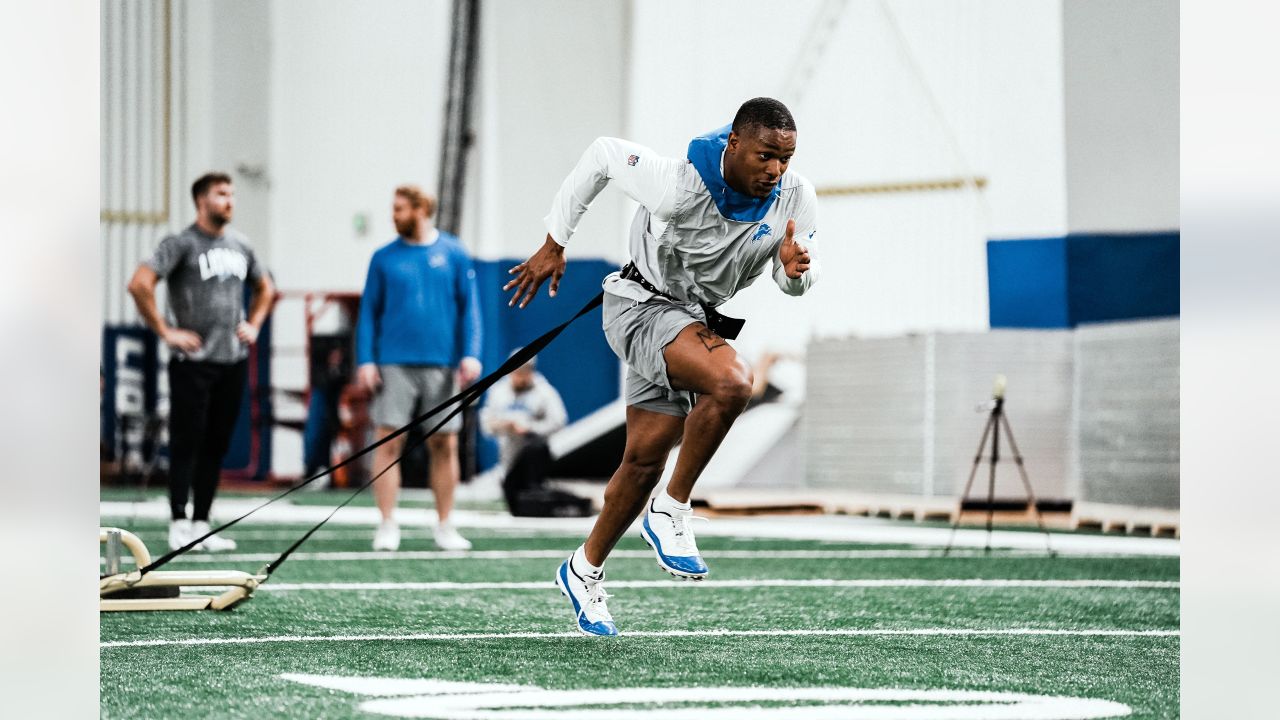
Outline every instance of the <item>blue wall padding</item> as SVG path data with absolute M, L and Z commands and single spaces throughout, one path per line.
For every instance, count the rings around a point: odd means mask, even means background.
M 121 413 L 136 428 L 154 413 L 161 398 L 169 398 L 169 389 L 159 385 L 159 340 L 149 329 L 132 325 L 105 325 L 103 332 L 102 369 L 104 384 L 100 422 L 102 439 L 113 448 L 122 444 L 124 453 L 144 451 L 148 458 L 154 450 L 167 457 L 168 445 L 159 448 L 143 447 L 139 436 L 117 437 L 117 422 Z M 250 356 L 249 375 L 227 453 L 223 456 L 222 469 L 257 479 L 266 479 L 271 472 L 272 452 L 271 357 L 264 349 L 270 347 L 272 322 L 270 316 L 260 330 L 257 346 Z M 117 388 L 123 382 L 130 386 L 124 391 L 131 407 L 117 408 Z M 257 453 L 252 449 L 256 442 Z M 257 424 L 252 423 L 256 414 Z
M 1179 280 L 1180 272 L 1179 232 L 1118 235 L 1109 234 L 1069 236 L 1067 255 L 1069 288 L 1068 299 L 1072 324 L 1141 318 L 1176 316 L 1180 314 Z
M 569 260 L 556 298 L 548 298 L 545 283 L 535 300 L 522 310 L 506 306 L 511 296 L 500 289 L 510 280 L 507 271 L 522 259 L 475 261 L 483 321 L 483 362 L 486 373 L 496 368 L 515 350 L 566 320 L 600 291 L 602 278 L 619 268 L 616 263 L 600 260 Z M 570 422 L 576 421 L 619 397 L 619 361 L 607 344 L 601 326 L 601 314 L 598 308 L 574 322 L 538 356 L 538 369 L 561 394 Z M 496 443 L 481 434 L 478 452 L 478 465 L 482 470 L 491 467 L 497 459 Z
M 1066 238 L 988 241 L 987 248 L 990 326 L 995 327 L 1040 328 L 1059 328 L 1069 326 Z
M 1082 323 L 1176 316 L 1180 313 L 1179 278 L 1179 232 L 1134 234 L 1084 234 L 1055 238 L 1019 240 L 992 240 L 987 243 L 990 322 L 992 327 L 1029 328 L 1068 328 Z

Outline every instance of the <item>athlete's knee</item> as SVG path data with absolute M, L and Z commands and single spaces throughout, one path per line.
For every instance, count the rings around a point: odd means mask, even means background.
M 751 398 L 754 378 L 751 368 L 741 359 L 737 358 L 734 363 L 720 371 L 716 379 L 712 394 L 715 399 L 729 408 L 740 412 L 746 405 Z

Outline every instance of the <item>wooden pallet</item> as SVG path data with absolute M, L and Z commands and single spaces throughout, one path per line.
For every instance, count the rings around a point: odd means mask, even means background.
M 1073 508 L 1071 530 L 1091 530 L 1099 532 L 1156 537 L 1180 538 L 1180 512 L 1177 510 L 1114 505 L 1081 502 Z
M 693 498 L 700 514 L 730 516 L 777 514 L 834 514 L 922 522 L 954 523 L 960 504 L 955 497 L 926 498 L 922 496 L 860 493 L 827 488 L 779 488 L 718 488 L 701 492 L 696 489 Z M 1154 537 L 1180 538 L 1179 512 L 1172 510 L 1076 502 L 1070 511 L 1042 511 L 1044 526 L 1058 530 L 1081 530 Z M 1029 509 L 996 510 L 992 522 L 1001 525 L 1036 525 L 1036 515 Z M 594 499 L 598 508 L 602 502 L 604 485 L 600 483 L 559 483 L 579 494 Z M 961 513 L 960 524 L 966 526 L 985 525 L 986 509 L 972 508 Z
M 952 500 L 944 500 L 905 496 L 887 496 L 864 496 L 841 502 L 837 506 L 836 512 L 840 514 L 898 520 L 951 522 L 956 510 L 956 503 Z

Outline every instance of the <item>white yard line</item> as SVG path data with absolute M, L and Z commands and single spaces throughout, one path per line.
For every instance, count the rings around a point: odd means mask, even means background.
M 817 579 L 743 579 L 679 582 L 671 580 L 608 581 L 609 589 L 716 588 L 796 587 L 833 588 L 1054 588 L 1135 589 L 1180 589 L 1180 581 L 1166 581 L 1070 579 L 1058 580 L 991 579 Z M 430 582 L 268 583 L 258 589 L 264 591 L 342 591 L 397 590 L 544 590 L 552 586 L 552 582 L 463 582 L 438 581 Z
M 621 637 L 816 637 L 844 636 L 855 637 L 910 636 L 977 637 L 992 636 L 1134 637 L 1179 637 L 1180 630 L 1050 629 L 1025 628 L 1003 629 L 922 628 L 918 629 L 841 629 L 699 630 L 631 631 L 621 633 Z M 277 643 L 401 641 L 445 641 L 576 638 L 584 637 L 578 632 L 528 632 L 524 633 L 473 633 L 439 634 L 433 633 L 390 635 L 276 636 L 256 637 L 167 639 L 101 642 L 99 648 L 254 644 Z
M 945 547 L 952 538 L 948 528 L 923 526 L 906 522 L 831 515 L 827 516 L 766 516 L 742 518 L 719 518 L 698 528 L 698 536 L 723 536 L 911 545 L 922 547 Z M 1052 547 L 1057 552 L 1179 556 L 1181 542 L 1175 539 L 1069 533 L 1052 533 Z M 592 527 L 596 518 L 516 518 L 506 513 L 456 510 L 451 517 L 458 527 L 585 535 Z M 955 532 L 954 548 L 991 548 L 1044 551 L 1045 537 L 1036 532 L 996 531 L 989 536 L 984 529 L 964 529 Z M 283 502 L 264 508 L 245 521 L 245 527 L 265 523 L 318 523 L 332 510 L 326 506 L 298 506 Z M 100 514 L 104 519 L 123 518 L 168 520 L 170 508 L 162 499 L 140 503 L 109 501 L 100 503 Z M 336 513 L 327 528 L 365 526 L 371 534 L 380 517 L 375 507 L 348 507 Z M 227 498 L 218 501 L 216 521 L 226 521 L 260 505 L 264 499 Z M 415 515 L 427 524 L 434 522 L 433 511 Z M 235 528 L 227 533 L 235 538 Z
M 486 560 L 565 559 L 569 551 L 565 549 L 546 550 L 433 551 L 398 551 L 298 552 L 290 556 L 290 561 L 445 560 Z M 788 560 L 863 559 L 944 559 L 941 549 L 848 550 L 717 550 L 702 552 L 703 556 L 710 559 Z M 268 562 L 277 558 L 279 553 L 187 553 L 173 562 L 225 563 L 238 562 Z M 1042 551 L 997 550 L 987 554 L 980 550 L 953 550 L 946 558 L 1048 558 Z M 615 559 L 651 559 L 655 556 L 651 550 L 615 550 L 609 557 Z M 1068 557 L 1115 558 L 1138 557 L 1120 554 L 1060 553 Z
M 556 690 L 527 685 L 446 681 L 433 678 L 399 678 L 286 673 L 278 676 L 284 680 L 368 698 L 358 705 L 360 711 L 398 717 L 431 718 L 532 718 L 562 720 L 649 720 L 657 715 L 667 720 L 1075 720 L 1124 717 L 1133 713 L 1129 706 L 1108 700 L 1065 696 L 1029 695 L 1020 693 L 939 689 L 750 686 L 665 688 L 639 687 L 598 687 L 574 690 Z M 653 708 L 638 711 L 625 705 Z M 760 701 L 773 703 L 772 707 L 759 706 Z

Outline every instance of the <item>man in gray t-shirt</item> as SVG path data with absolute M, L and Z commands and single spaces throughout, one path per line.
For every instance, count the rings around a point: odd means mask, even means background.
M 169 539 L 171 548 L 178 548 L 209 532 L 208 519 L 221 468 L 239 410 L 247 374 L 247 358 L 274 301 L 275 289 L 267 273 L 257 261 L 245 236 L 228 227 L 234 206 L 234 192 L 229 175 L 209 172 L 194 182 L 192 193 L 197 212 L 196 222 L 181 232 L 165 237 L 152 255 L 139 266 L 128 286 L 144 322 L 173 350 L 169 366 L 170 402 L 169 425 L 171 521 Z M 158 312 L 154 288 L 162 278 L 168 283 L 170 319 Z M 207 550 L 234 550 L 235 542 L 212 534 L 197 547 Z M 246 319 L 243 304 L 245 283 L 254 289 L 254 298 Z M 186 515 L 187 495 L 193 495 L 193 515 L 190 521 Z
M 196 223 L 179 232 L 164 238 L 153 255 L 143 263 L 168 283 L 168 305 L 177 327 L 195 334 L 200 338 L 198 346 L 188 346 L 181 343 L 169 343 L 188 360 L 227 363 L 235 363 L 248 358 L 249 346 L 241 334 L 249 331 L 244 309 L 243 288 L 246 282 L 257 289 L 263 279 L 263 273 L 245 236 L 232 228 L 225 228 L 219 236 L 211 236 Z

